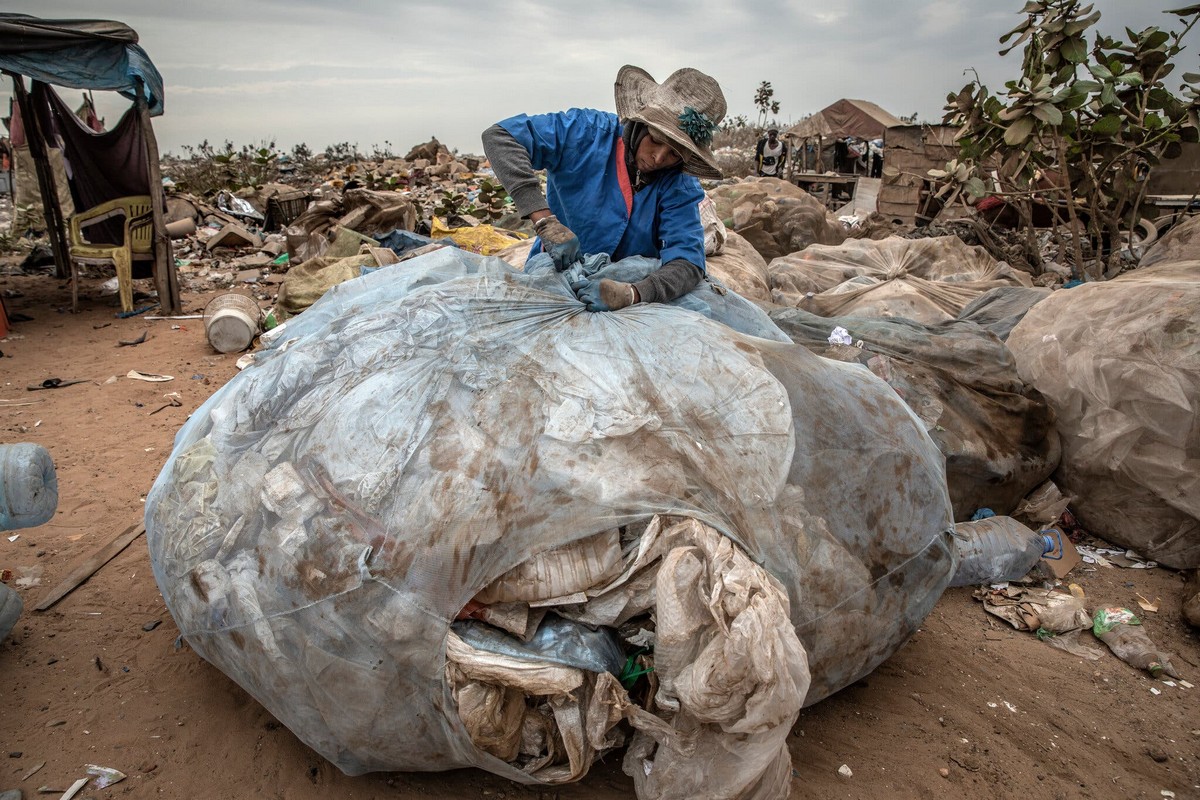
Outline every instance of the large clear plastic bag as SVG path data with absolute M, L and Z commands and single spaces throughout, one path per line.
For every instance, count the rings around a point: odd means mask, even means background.
M 915 631 L 949 582 L 956 560 L 942 457 L 921 424 L 886 385 L 861 366 L 824 360 L 793 344 L 747 301 L 706 283 L 674 305 L 639 305 L 614 313 L 588 313 L 572 294 L 564 276 L 531 261 L 523 275 L 497 260 L 447 248 L 342 284 L 285 327 L 251 365 L 191 415 L 147 500 L 147 535 L 155 577 L 187 643 L 265 705 L 300 738 L 348 773 L 478 767 L 531 784 L 576 779 L 600 750 L 630 742 L 626 762 L 643 797 L 691 796 L 687 776 L 698 775 L 730 796 L 781 797 L 791 779 L 785 738 L 801 705 L 813 703 L 872 671 Z M 619 626 L 628 644 L 655 630 L 656 706 L 636 702 L 612 674 L 486 652 L 455 632 L 456 618 L 493 619 L 511 631 L 547 610 L 580 624 Z M 566 597 L 523 601 L 521 576 L 552 575 L 557 592 L 594 578 L 596 587 Z M 658 263 L 629 258 L 605 273 L 632 279 Z M 558 554 L 578 550 L 585 566 L 563 571 Z M 728 697 L 711 691 L 728 673 L 740 676 Z M 510 714 L 526 720 L 517 740 L 505 726 Z M 770 339 L 738 332 L 719 319 L 771 334 Z
M 820 317 L 797 308 L 780 308 L 770 311 L 771 319 L 795 341 L 818 355 L 862 364 L 888 383 L 920 419 L 945 456 L 948 484 L 955 517 L 958 521 L 970 520 L 978 509 L 986 507 L 1005 515 L 1015 510 L 1022 499 L 1054 473 L 1062 454 L 1053 414 L 1045 399 L 1031 386 L 1021 382 L 1013 355 L 995 335 L 971 322 L 957 320 L 928 325 L 901 318 L 876 318 L 852 316 Z M 856 345 L 830 344 L 830 332 L 836 327 L 844 329 Z
M 1030 277 L 991 257 L 982 247 L 966 245 L 955 235 L 912 240 L 894 236 L 880 240 L 852 239 L 836 246 L 814 245 L 769 262 L 769 275 L 775 304 L 797 307 L 821 316 L 902 317 L 928 325 L 956 318 L 966 305 L 993 288 L 1031 285 Z
M 1124 274 L 1113 280 L 1056 291 L 1031 308 L 1007 339 L 1022 379 L 1037 388 L 1054 409 L 1063 446 L 1062 464 L 1054 481 L 1075 499 L 1071 507 L 1082 524 L 1094 533 L 1168 566 L 1182 569 L 1200 567 L 1200 327 L 1200 261 L 1164 262 Z

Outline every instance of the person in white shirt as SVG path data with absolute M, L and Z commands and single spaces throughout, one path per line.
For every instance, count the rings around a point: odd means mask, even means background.
M 759 140 L 757 144 L 755 161 L 757 176 L 763 176 L 780 177 L 787 158 L 787 144 L 778 138 L 778 128 L 769 128 L 767 137 Z

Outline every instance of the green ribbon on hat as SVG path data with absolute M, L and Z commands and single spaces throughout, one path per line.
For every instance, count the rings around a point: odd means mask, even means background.
M 679 117 L 680 128 L 686 134 L 698 145 L 706 146 L 712 142 L 714 132 L 717 126 L 705 115 L 689 105 Z

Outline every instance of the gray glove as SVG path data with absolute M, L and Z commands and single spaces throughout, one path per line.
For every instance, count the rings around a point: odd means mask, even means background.
M 559 221 L 555 215 L 551 214 L 537 221 L 533 226 L 541 241 L 544 249 L 551 257 L 558 271 L 564 271 L 577 261 L 581 260 L 579 240 L 573 232 Z

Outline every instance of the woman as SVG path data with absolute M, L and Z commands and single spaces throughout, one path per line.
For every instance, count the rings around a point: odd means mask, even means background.
M 705 196 L 697 178 L 721 178 L 711 147 L 712 137 L 727 108 L 719 84 L 709 76 L 688 67 L 677 71 L 660 84 L 642 69 L 627 65 L 620 69 L 615 84 L 616 113 L 581 108 L 537 116 L 516 115 L 493 126 L 483 133 L 484 149 L 497 176 L 522 215 L 532 219 L 539 238 L 532 252 L 545 249 L 561 272 L 586 253 L 608 253 L 614 261 L 634 255 L 661 259 L 662 268 L 634 284 L 590 278 L 578 281 L 572 287 L 591 312 L 615 310 L 640 302 L 668 302 L 692 290 L 705 274 L 704 237 L 698 206 Z M 536 173 L 539 168 L 547 170 L 547 187 L 544 195 Z

